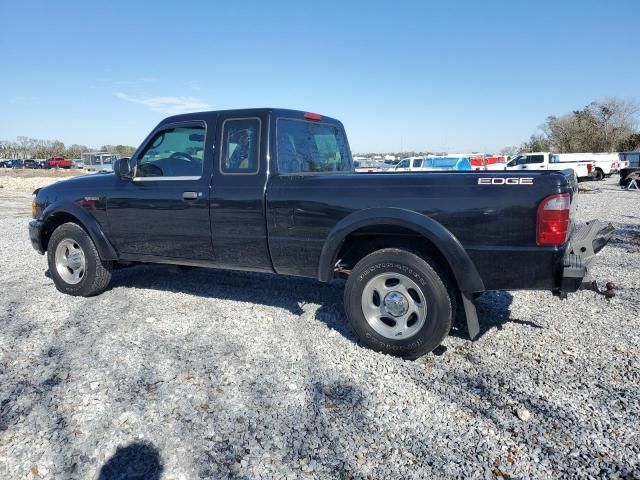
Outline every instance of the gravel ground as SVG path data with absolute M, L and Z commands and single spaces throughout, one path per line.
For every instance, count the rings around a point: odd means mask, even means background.
M 640 478 L 640 321 L 637 314 L 640 301 L 640 193 L 619 191 L 615 178 L 586 186 L 593 191 L 579 194 L 579 218 L 611 220 L 619 230 L 594 267 L 595 278 L 615 281 L 619 294 L 610 301 L 591 292 L 579 292 L 563 302 L 544 292 L 486 293 L 478 302 L 483 336 L 473 344 L 454 331 L 437 352 L 412 363 L 372 352 L 358 345 L 343 318 L 340 283 L 326 285 L 307 280 L 196 269 L 179 274 L 161 266 L 140 266 L 115 272 L 113 288 L 96 298 L 75 298 L 58 294 L 46 272 L 46 261 L 31 249 L 26 232 L 30 207 L 28 194 L 0 192 L 0 272 L 3 281 L 0 308 L 0 478 L 109 478 L 182 479 L 205 478 Z
M 36 189 L 66 178 L 86 174 L 85 170 L 69 170 L 63 169 L 59 170 L 35 169 L 16 169 L 18 170 L 0 168 L 0 192 L 26 192 L 31 193 Z

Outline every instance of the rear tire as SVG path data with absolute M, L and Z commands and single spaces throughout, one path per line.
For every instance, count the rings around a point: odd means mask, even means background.
M 599 181 L 600 181 L 604 179 L 604 174 L 602 170 L 596 168 L 594 176 L 594 180 Z
M 440 345 L 451 329 L 454 296 L 448 287 L 446 277 L 434 261 L 428 261 L 408 251 L 397 249 L 384 249 L 369 254 L 357 263 L 347 281 L 344 296 L 345 311 L 353 329 L 363 343 L 371 349 L 384 353 L 409 359 L 415 359 L 432 351 Z
M 60 292 L 75 296 L 82 296 L 86 297 L 96 295 L 104 291 L 108 286 L 111 279 L 113 264 L 108 261 L 102 261 L 92 240 L 85 230 L 75 223 L 65 223 L 56 228 L 50 237 L 47 250 L 49 270 L 56 287 Z

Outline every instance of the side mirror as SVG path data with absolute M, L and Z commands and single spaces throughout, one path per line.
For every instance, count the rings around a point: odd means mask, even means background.
M 130 158 L 126 157 L 114 160 L 113 165 L 113 169 L 116 174 L 117 175 L 122 178 L 132 178 L 133 175 L 132 166 L 130 162 Z

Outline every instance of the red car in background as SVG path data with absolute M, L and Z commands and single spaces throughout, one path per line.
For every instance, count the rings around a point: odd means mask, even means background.
M 52 157 L 47 160 L 47 165 L 46 163 L 47 168 L 62 168 L 69 169 L 73 166 L 72 160 L 68 159 L 64 159 L 63 157 Z
M 470 157 L 470 162 L 472 166 L 473 170 L 504 170 L 507 162 L 506 156 L 497 155 L 499 156 L 474 156 Z

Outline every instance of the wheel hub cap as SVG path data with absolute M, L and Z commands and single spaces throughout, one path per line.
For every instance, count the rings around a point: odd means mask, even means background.
M 413 279 L 403 274 L 394 272 L 385 272 L 374 276 L 366 284 L 362 292 L 361 303 L 362 311 L 366 320 L 372 329 L 381 336 L 393 340 L 401 340 L 409 338 L 417 334 L 425 324 L 427 317 L 427 304 L 425 296 L 420 287 Z
M 77 251 L 72 251 L 74 252 L 70 253 L 67 259 L 67 263 L 69 267 L 73 270 L 80 268 L 82 265 L 82 257 L 81 253 Z
M 394 291 L 387 294 L 384 299 L 384 306 L 387 312 L 396 317 L 400 317 L 404 315 L 407 311 L 409 307 L 409 303 L 407 299 L 404 295 L 396 291 Z
M 84 278 L 86 267 L 86 261 L 84 252 L 78 243 L 71 239 L 64 239 L 57 245 L 55 253 L 55 263 L 56 269 L 62 280 L 69 284 L 77 284 Z

